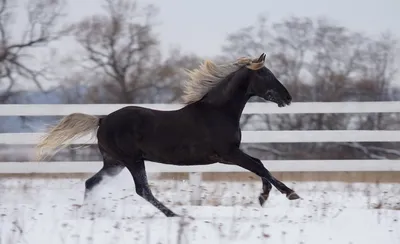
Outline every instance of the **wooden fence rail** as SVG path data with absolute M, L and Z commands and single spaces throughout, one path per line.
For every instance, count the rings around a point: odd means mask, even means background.
M 266 131 L 243 131 L 242 143 L 287 143 L 304 142 L 308 143 L 316 142 L 400 142 L 400 131 L 396 130 L 333 130 L 275 131 Z M 278 108 L 274 103 L 249 103 L 244 110 L 243 114 L 314 114 L 337 113 L 400 113 L 400 102 L 336 102 L 294 103 L 290 106 L 283 108 Z M 262 161 L 271 172 L 332 171 L 400 171 L 400 160 L 338 160 L 268 160 Z M 0 105 L 0 116 L 62 116 L 76 112 L 86 113 L 94 115 L 105 115 L 129 104 L 13 104 L 11 105 Z M 102 162 L 94 161 L 90 162 L 66 161 L 56 162 L 6 162 L 0 163 L 0 173 L 7 174 L 16 173 L 20 174 L 31 173 L 95 173 L 102 167 Z M 190 172 L 190 180 L 192 185 L 201 185 L 201 174 L 205 172 L 247 172 L 240 167 L 217 164 L 205 166 L 181 166 L 165 165 L 152 162 L 146 164 L 149 172 Z M 37 142 L 42 133 L 0 133 L 0 144 L 9 145 L 31 145 Z M 162 110 L 172 110 L 182 108 L 180 104 L 137 104 L 139 106 Z M 73 142 L 73 144 L 92 144 L 97 142 L 95 138 L 87 137 Z M 192 199 L 194 203 L 198 203 L 200 199 L 200 190 L 193 192 Z

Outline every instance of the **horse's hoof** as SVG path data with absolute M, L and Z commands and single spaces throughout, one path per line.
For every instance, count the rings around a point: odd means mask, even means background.
M 293 192 L 291 192 L 291 193 L 287 195 L 287 197 L 289 200 L 293 200 L 300 199 L 299 195 L 297 193 Z
M 262 207 L 267 200 L 269 195 L 270 194 L 260 194 L 260 196 L 258 198 L 260 204 Z

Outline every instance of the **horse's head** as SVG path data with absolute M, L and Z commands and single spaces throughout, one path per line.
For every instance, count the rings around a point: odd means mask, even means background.
M 183 99 L 186 104 L 192 103 L 200 100 L 215 104 L 218 103 L 220 104 L 235 99 L 244 99 L 247 103 L 248 97 L 257 96 L 275 103 L 281 107 L 291 104 L 292 98 L 287 90 L 274 75 L 269 69 L 264 66 L 265 58 L 265 53 L 258 58 L 254 59 L 250 58 L 240 58 L 232 63 L 217 65 L 210 61 L 203 62 L 198 69 L 190 70 L 188 72 L 189 79 L 185 82 Z M 241 92 L 243 96 L 240 97 Z
M 276 103 L 279 107 L 283 107 L 291 104 L 292 98 L 290 94 L 283 84 L 281 83 L 269 69 L 264 66 L 265 58 L 266 55 L 263 53 L 259 58 L 254 60 L 244 59 L 239 59 L 238 62 L 240 63 L 247 62 L 246 68 L 249 69 L 248 81 L 249 83 L 248 89 L 248 93 L 252 96 L 257 96 L 269 101 Z

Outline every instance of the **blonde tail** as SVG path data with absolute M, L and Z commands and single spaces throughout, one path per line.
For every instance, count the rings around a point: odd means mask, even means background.
M 68 146 L 69 143 L 73 140 L 95 132 L 98 126 L 99 121 L 98 117 L 86 114 L 78 113 L 74 113 L 64 117 L 59 123 L 50 129 L 37 145 L 37 155 L 38 161 L 44 159 L 44 150 L 49 150 L 48 155 L 52 156 L 62 149 Z

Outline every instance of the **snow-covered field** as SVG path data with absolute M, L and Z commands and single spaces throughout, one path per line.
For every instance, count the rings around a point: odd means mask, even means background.
M 166 218 L 156 209 L 135 194 L 133 181 L 128 173 L 124 172 L 116 178 L 106 182 L 96 189 L 96 195 L 90 206 L 76 207 L 83 202 L 84 179 L 16 179 L 4 178 L 0 179 L 0 244 L 33 243 L 37 244 L 48 243 L 97 243 L 101 244 L 132 243 L 183 243 L 247 243 L 299 243 L 368 244 L 372 243 L 387 244 L 400 243 L 400 184 L 368 184 L 324 183 L 316 182 L 300 183 L 286 182 L 289 186 L 294 188 L 303 199 L 296 201 L 289 201 L 274 188 L 267 203 L 262 209 L 258 204 L 257 197 L 261 188 L 261 182 L 209 182 L 203 184 L 203 206 L 190 206 L 190 192 L 192 188 L 186 181 L 163 181 L 151 180 L 154 195 L 176 213 L 191 216 L 182 218 Z

